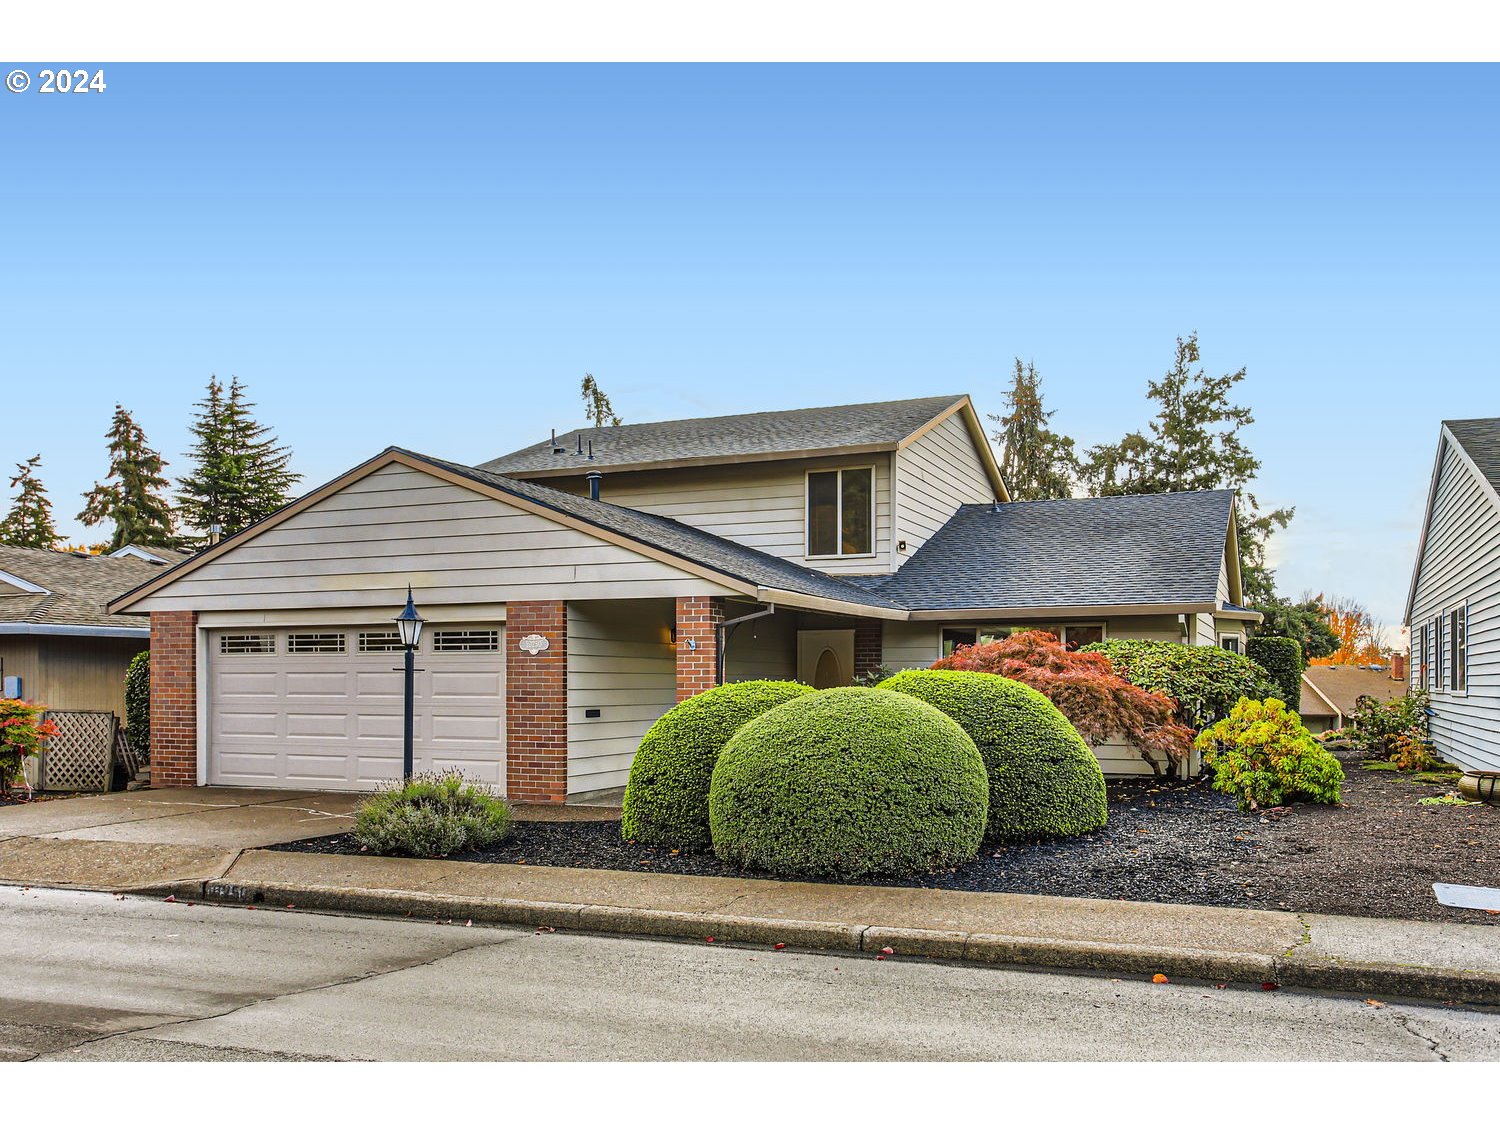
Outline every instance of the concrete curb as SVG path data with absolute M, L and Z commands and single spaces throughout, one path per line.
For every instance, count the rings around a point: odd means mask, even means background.
M 983 964 L 1149 976 L 1159 973 L 1175 978 L 1302 987 L 1324 991 L 1500 1005 L 1500 974 L 1421 965 L 1374 964 L 1270 954 L 936 930 L 571 903 L 442 895 L 412 890 L 371 889 L 218 879 L 139 888 L 132 893 L 167 893 L 208 902 L 438 920 L 471 920 L 482 924 L 545 927 L 593 933 L 760 945 L 782 942 L 794 949 L 870 955 L 889 947 L 895 954 Z

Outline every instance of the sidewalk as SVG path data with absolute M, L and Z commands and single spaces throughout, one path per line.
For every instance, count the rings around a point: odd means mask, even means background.
M 1305 987 L 1380 996 L 1500 1003 L 1500 927 L 1058 897 L 825 884 L 257 850 L 267 834 L 321 835 L 346 830 L 348 810 L 334 810 L 327 795 L 292 797 L 279 793 L 222 795 L 199 789 L 140 808 L 111 798 L 112 819 L 78 799 L 4 811 L 0 819 L 0 883 L 112 890 L 222 903 L 534 926 L 619 934 L 762 944 L 873 955 L 919 956 L 972 962 Z M 225 845 L 237 818 L 247 850 Z

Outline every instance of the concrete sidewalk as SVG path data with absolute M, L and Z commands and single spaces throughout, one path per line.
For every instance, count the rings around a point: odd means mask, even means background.
M 268 844 L 346 831 L 357 795 L 198 789 L 119 794 L 0 809 L 0 883 L 158 894 L 223 903 L 553 927 L 581 931 L 768 944 L 876 955 L 879 951 L 972 962 L 1285 985 L 1382 995 L 1500 1004 L 1500 927 L 1294 914 L 1271 911 L 891 887 L 873 887 L 257 850 Z M 566 809 L 516 813 L 564 818 L 613 816 L 609 810 Z

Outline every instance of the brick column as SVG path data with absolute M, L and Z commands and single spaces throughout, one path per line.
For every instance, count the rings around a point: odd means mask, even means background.
M 875 673 L 883 662 L 883 621 L 879 619 L 859 619 L 856 623 L 854 642 L 854 673 L 856 677 Z
M 189 787 L 197 785 L 197 709 L 196 636 L 197 614 L 188 610 L 150 613 L 150 753 L 151 783 L 154 788 Z
M 567 720 L 567 648 L 566 603 L 559 601 L 513 602 L 507 603 L 506 640 L 506 676 L 507 798 L 516 802 L 563 802 L 567 794 L 568 725 Z M 548 646 L 539 652 L 527 651 L 537 645 L 536 637 L 544 638 Z
M 676 598 L 676 696 L 678 703 L 718 684 L 718 627 L 725 619 L 723 598 L 700 596 Z

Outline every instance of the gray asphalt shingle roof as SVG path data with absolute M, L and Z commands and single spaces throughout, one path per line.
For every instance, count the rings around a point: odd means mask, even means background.
M 573 430 L 557 438 L 563 453 L 554 453 L 549 439 L 483 463 L 479 468 L 496 473 L 571 472 L 685 460 L 734 460 L 810 451 L 895 446 L 965 396 L 947 395 L 896 401 L 655 422 Z M 575 454 L 580 442 L 593 444 L 593 463 Z
M 863 580 L 872 590 L 912 610 L 1039 608 L 1084 608 L 1104 605 L 1217 604 L 1219 575 L 1235 493 L 1231 490 L 963 506 L 896 574 L 883 581 Z
M 163 572 L 164 566 L 131 557 L 81 556 L 65 552 L 0 546 L 0 570 L 48 590 L 47 594 L 15 593 L 0 578 L 0 623 L 57 626 L 99 626 L 145 628 L 141 618 L 107 613 L 106 603 Z
M 1449 430 L 1493 487 L 1500 490 L 1500 417 L 1487 419 L 1451 420 L 1443 423 Z
M 880 608 L 900 608 L 885 597 L 839 579 L 664 517 L 567 493 L 538 484 L 404 450 L 409 456 L 441 467 L 501 491 L 534 502 L 644 544 L 651 545 L 728 576 L 770 588 Z

